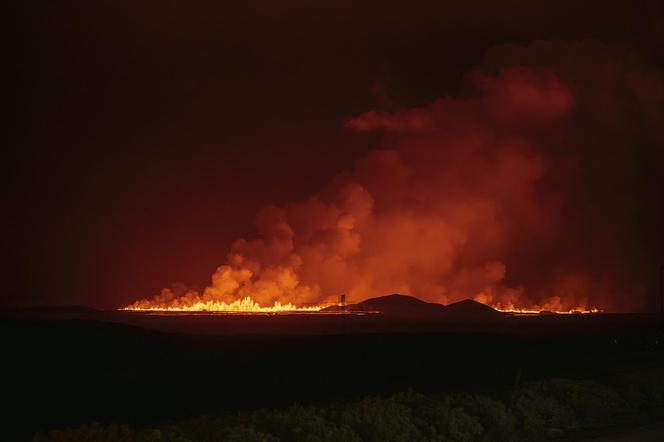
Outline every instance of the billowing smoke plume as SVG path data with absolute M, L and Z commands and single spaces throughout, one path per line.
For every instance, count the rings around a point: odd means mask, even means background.
M 139 301 L 135 306 L 176 306 L 199 301 L 232 301 L 249 296 L 262 305 L 271 305 L 277 300 L 303 306 L 331 302 L 343 291 L 354 301 L 397 291 L 444 304 L 469 297 L 498 307 L 522 307 L 560 310 L 577 308 L 632 309 L 642 305 L 647 287 L 639 268 L 650 257 L 640 249 L 645 243 L 633 229 L 645 220 L 632 221 L 639 213 L 640 186 L 650 187 L 651 181 L 634 185 L 633 170 L 644 170 L 632 164 L 642 144 L 661 142 L 663 85 L 660 73 L 645 68 L 627 55 L 595 43 L 537 43 L 528 47 L 506 46 L 489 51 L 481 69 L 468 76 L 469 93 L 462 97 L 445 97 L 421 107 L 390 112 L 370 111 L 347 120 L 349 130 L 382 134 L 384 146 L 357 159 L 352 170 L 340 174 L 319 195 L 281 207 L 267 206 L 257 215 L 257 239 L 235 241 L 224 264 L 213 273 L 211 285 L 201 292 L 166 289 L 152 301 Z M 661 145 L 654 144 L 652 161 L 661 160 Z

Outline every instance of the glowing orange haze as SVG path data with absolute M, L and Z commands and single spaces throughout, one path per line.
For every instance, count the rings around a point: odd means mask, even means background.
M 446 304 L 469 297 L 502 310 L 559 311 L 592 310 L 603 298 L 605 288 L 580 269 L 574 272 L 531 266 L 529 257 L 523 267 L 512 267 L 523 273 L 541 273 L 541 283 L 531 286 L 507 277 L 513 274 L 508 266 L 517 258 L 555 249 L 563 218 L 560 212 L 566 198 L 563 190 L 540 185 L 544 182 L 563 182 L 575 173 L 574 159 L 563 156 L 551 157 L 542 149 L 573 109 L 576 101 L 569 87 L 546 69 L 515 68 L 502 70 L 495 78 L 476 73 L 472 78 L 478 94 L 466 99 L 443 98 L 425 107 L 385 114 L 372 111 L 347 121 L 348 128 L 361 132 L 378 131 L 384 133 L 386 146 L 358 159 L 351 171 L 340 174 L 320 194 L 282 207 L 267 206 L 258 214 L 256 224 L 259 238 L 251 240 L 238 239 L 232 246 L 225 264 L 216 269 L 209 286 L 201 292 L 185 289 L 165 289 L 152 299 L 139 301 L 126 308 L 135 309 L 255 311 L 315 310 L 335 302 L 339 293 L 345 292 L 353 302 L 388 293 L 406 293 L 424 300 Z

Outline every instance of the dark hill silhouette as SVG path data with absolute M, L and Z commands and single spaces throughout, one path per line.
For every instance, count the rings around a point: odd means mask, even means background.
M 324 312 L 344 311 L 359 312 L 375 312 L 398 316 L 406 316 L 419 315 L 423 316 L 430 315 L 439 315 L 445 310 L 445 306 L 435 303 L 429 303 L 411 296 L 396 294 L 392 294 L 368 299 L 356 304 L 350 304 L 344 307 L 338 306 L 333 306 L 323 309 Z
M 429 303 L 411 296 L 395 294 L 368 299 L 356 304 L 350 304 L 344 307 L 338 306 L 332 306 L 322 310 L 325 312 L 346 311 L 356 312 L 381 313 L 392 316 L 437 316 L 451 321 L 480 320 L 492 320 L 504 317 L 504 314 L 484 304 L 468 299 L 445 306 L 437 303 Z
M 498 311 L 489 306 L 470 299 L 466 299 L 458 302 L 447 305 L 444 312 L 445 316 L 451 319 L 468 320 L 491 320 L 501 318 L 505 316 L 504 313 Z
M 392 316 L 427 317 L 435 317 L 444 318 L 446 322 L 495 320 L 504 317 L 504 314 L 484 304 L 468 299 L 445 306 L 441 304 L 426 302 L 411 296 L 395 294 L 368 299 L 356 304 L 350 304 L 344 307 L 338 306 L 332 306 L 322 310 L 325 312 L 336 312 L 341 311 L 379 313 Z

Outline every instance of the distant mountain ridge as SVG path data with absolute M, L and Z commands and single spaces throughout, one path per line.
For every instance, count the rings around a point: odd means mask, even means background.
M 355 312 L 378 313 L 394 316 L 438 316 L 447 318 L 466 319 L 496 319 L 504 316 L 504 314 L 484 304 L 468 299 L 447 305 L 426 302 L 412 296 L 397 294 L 389 295 L 371 298 L 361 302 L 344 306 L 331 306 L 320 310 L 324 312 L 340 312 L 344 311 Z
M 412 296 L 397 294 L 392 294 L 379 297 L 371 298 L 356 304 L 351 304 L 344 306 L 334 306 L 328 307 L 322 310 L 323 312 L 340 311 L 363 312 L 371 313 L 371 312 L 387 314 L 406 315 L 424 314 L 441 313 L 445 307 L 443 305 L 434 303 L 428 303 Z
M 445 314 L 451 316 L 469 317 L 478 318 L 496 318 L 505 316 L 505 314 L 489 306 L 470 299 L 466 299 L 461 301 L 447 305 L 445 308 Z

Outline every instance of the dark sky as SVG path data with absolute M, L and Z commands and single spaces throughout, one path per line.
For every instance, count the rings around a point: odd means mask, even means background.
M 6 56 L 11 115 L 5 163 L 7 280 L 3 304 L 54 303 L 114 307 L 148 296 L 175 281 L 202 286 L 224 258 L 234 238 L 253 235 L 255 213 L 267 203 L 282 204 L 314 194 L 339 172 L 350 167 L 354 159 L 378 145 L 379 136 L 357 134 L 344 128 L 344 120 L 371 109 L 400 109 L 424 105 L 442 96 L 464 94 L 467 75 L 493 46 L 509 43 L 528 44 L 537 40 L 577 41 L 591 39 L 607 45 L 627 47 L 650 67 L 662 68 L 662 9 L 657 1 L 507 1 L 422 2 L 354 1 L 315 2 L 297 1 L 252 1 L 229 7 L 218 1 L 85 1 L 61 2 L 20 2 L 13 8 L 12 49 Z M 661 215 L 661 190 L 643 194 L 640 187 L 628 191 L 627 199 L 653 199 Z M 643 221 L 646 235 L 658 232 L 650 211 L 645 212 L 651 219 Z M 646 182 L 652 188 L 662 181 Z

